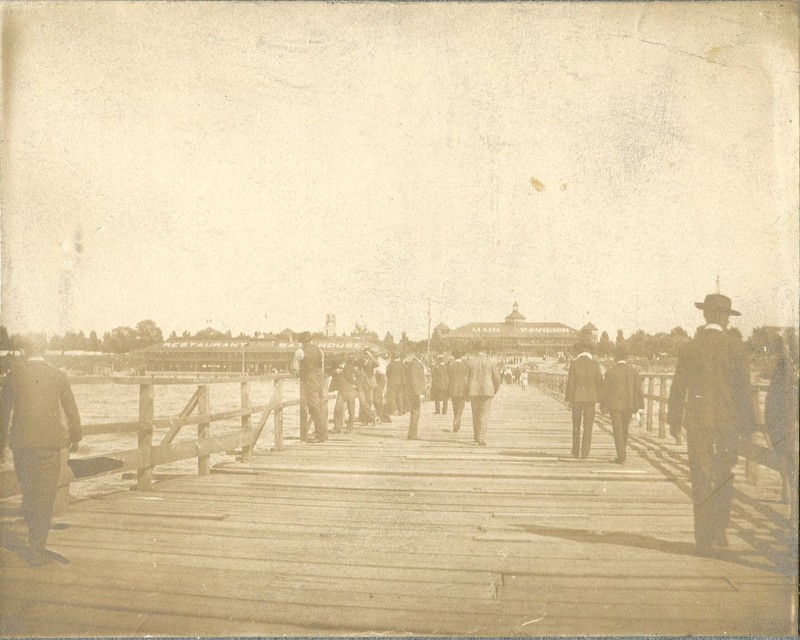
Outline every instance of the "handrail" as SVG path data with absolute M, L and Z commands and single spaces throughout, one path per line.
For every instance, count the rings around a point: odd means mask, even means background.
M 93 376 L 71 378 L 71 384 L 90 384 L 113 383 L 139 386 L 139 414 L 137 420 L 83 425 L 84 435 L 136 433 L 138 437 L 137 449 L 115 451 L 98 457 L 120 463 L 112 470 L 76 478 L 68 466 L 64 463 L 58 491 L 64 496 L 71 482 L 86 480 L 111 473 L 136 472 L 137 489 L 147 490 L 152 484 L 152 471 L 158 465 L 194 458 L 198 458 L 198 473 L 202 475 L 210 472 L 210 455 L 241 449 L 240 460 L 247 460 L 258 441 L 270 416 L 274 419 L 272 451 L 280 451 L 283 447 L 283 412 L 286 408 L 300 406 L 301 398 L 284 400 L 284 387 L 287 380 L 294 379 L 290 374 L 276 374 L 217 378 L 170 378 L 150 376 Z M 155 393 L 158 386 L 177 385 L 197 385 L 196 391 L 178 416 L 154 417 L 153 412 Z M 208 391 L 210 384 L 241 384 L 241 408 L 215 412 L 211 411 Z M 275 389 L 267 404 L 251 405 L 250 400 L 250 383 L 272 381 Z M 18 494 L 20 490 L 14 471 L 7 470 L 1 473 L 0 498 Z M 219 436 L 212 435 L 212 427 L 215 423 L 241 417 L 241 429 Z M 176 436 L 186 425 L 197 425 L 197 438 L 190 441 L 173 442 Z M 153 444 L 153 430 L 168 427 L 168 432 L 160 443 Z M 326 393 L 326 418 L 328 402 L 335 397 L 335 393 Z M 65 462 L 68 457 L 65 449 L 61 457 Z
M 639 375 L 645 390 L 643 396 L 645 401 L 644 416 L 646 432 L 654 432 L 654 415 L 657 419 L 658 437 L 666 437 L 666 424 L 669 389 L 674 373 L 668 372 L 641 372 Z M 741 444 L 740 455 L 745 459 L 748 480 L 753 484 L 757 475 L 755 465 L 765 466 L 780 472 L 782 467 L 770 447 L 765 447 L 758 444 L 752 439 Z M 545 388 L 553 394 L 559 394 L 563 398 L 568 373 L 561 372 L 552 373 L 540 372 L 533 372 L 531 382 Z M 756 417 L 756 425 L 763 430 L 764 423 L 763 408 L 763 399 L 769 385 L 762 382 L 751 383 L 752 400 Z M 675 442 L 681 443 L 680 433 Z

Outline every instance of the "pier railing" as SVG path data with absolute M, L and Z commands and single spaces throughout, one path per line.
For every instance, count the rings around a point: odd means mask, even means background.
M 781 464 L 763 431 L 764 421 L 764 403 L 768 385 L 763 383 L 751 384 L 751 399 L 755 412 L 758 430 L 751 438 L 740 445 L 740 456 L 744 458 L 747 466 L 747 475 L 750 482 L 755 483 L 758 472 L 758 464 L 782 472 Z M 644 372 L 640 374 L 645 404 L 640 421 L 648 433 L 657 433 L 659 438 L 667 438 L 667 411 L 669 395 L 673 373 L 652 373 Z M 556 373 L 534 372 L 531 377 L 531 382 L 563 400 L 566 385 L 567 373 Z M 676 442 L 681 443 L 681 433 Z
M 92 461 L 112 462 L 110 469 L 76 477 L 67 464 L 62 465 L 60 492 L 64 496 L 70 483 L 97 477 L 109 473 L 136 473 L 136 489 L 147 490 L 153 482 L 153 469 L 160 465 L 196 458 L 198 475 L 210 473 L 212 454 L 229 454 L 246 461 L 261 437 L 269 418 L 273 418 L 271 451 L 283 450 L 285 409 L 301 405 L 301 397 L 286 399 L 286 382 L 293 377 L 287 373 L 272 375 L 227 377 L 168 377 L 145 376 L 77 377 L 71 380 L 71 385 L 100 384 L 135 385 L 139 387 L 138 417 L 134 420 L 109 423 L 91 423 L 83 425 L 84 438 L 107 434 L 137 434 L 138 446 L 134 449 L 111 451 L 95 458 L 80 458 L 90 470 Z M 154 415 L 154 401 L 158 389 L 173 385 L 196 385 L 196 389 L 179 415 L 162 417 Z M 216 412 L 211 409 L 211 386 L 240 384 L 241 408 Z M 249 387 L 256 382 L 272 382 L 274 386 L 272 397 L 264 404 L 252 404 Z M 1 498 L 18 494 L 20 490 L 13 469 L 2 472 Z M 241 419 L 240 427 L 232 431 L 229 427 L 225 433 L 214 434 L 214 423 Z M 196 438 L 175 441 L 178 434 L 187 427 L 196 426 Z M 324 418 L 328 418 L 328 403 L 336 394 L 326 393 L 328 402 L 323 403 Z M 165 430 L 159 441 L 155 441 L 155 432 Z M 63 463 L 70 457 L 65 449 L 62 453 Z

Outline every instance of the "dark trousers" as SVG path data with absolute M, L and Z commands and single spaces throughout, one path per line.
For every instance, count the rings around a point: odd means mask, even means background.
M 615 444 L 617 457 L 617 461 L 622 462 L 626 461 L 626 450 L 628 438 L 629 426 L 631 419 L 631 413 L 627 411 L 610 411 L 610 416 Z
M 713 428 L 696 427 L 687 429 L 687 443 L 694 514 L 694 527 L 695 539 L 698 545 L 709 545 L 715 532 L 724 531 L 729 522 L 733 491 L 733 468 L 737 461 L 737 435 L 731 430 L 720 430 L 716 432 Z
M 462 416 L 466 401 L 466 397 L 453 397 L 451 398 L 453 410 L 453 431 L 457 433 L 460 429 Z
M 356 396 L 355 391 L 350 391 L 346 392 L 338 391 L 334 409 L 334 429 L 340 431 L 344 423 L 344 413 L 346 408 L 348 412 L 347 431 L 351 431 L 353 429 L 355 417 L 355 402 Z
M 306 440 L 308 429 L 308 417 L 313 421 L 315 432 L 315 439 L 322 441 L 327 440 L 327 424 L 323 414 L 322 400 L 323 391 L 320 385 L 306 382 L 301 380 L 300 384 L 301 390 L 301 440 Z M 308 416 L 305 421 L 305 429 L 304 427 L 303 412 L 304 406 Z
M 587 458 L 590 450 L 593 424 L 595 412 L 595 402 L 572 402 L 572 409 L 573 436 L 572 441 L 572 455 L 575 457 Z M 581 434 L 581 423 L 583 423 L 583 431 Z
M 493 397 L 491 396 L 471 396 L 470 398 L 473 423 L 474 441 L 480 443 L 485 443 L 488 423 Z
M 435 413 L 447 414 L 448 398 L 445 391 L 439 390 L 433 390 L 432 393 L 434 404 Z
M 403 385 L 398 385 L 400 386 L 389 387 L 388 392 L 387 405 L 388 403 L 388 411 L 390 414 L 396 412 L 400 414 L 405 413 L 404 390 Z
M 417 436 L 421 405 L 421 401 L 419 396 L 412 396 L 406 399 L 406 403 L 410 409 L 410 419 L 407 437 L 409 439 L 416 438 Z
M 60 450 L 49 448 L 22 448 L 13 450 L 14 465 L 22 493 L 22 511 L 28 527 L 31 548 L 35 551 L 44 551 L 50 527 L 61 467 Z

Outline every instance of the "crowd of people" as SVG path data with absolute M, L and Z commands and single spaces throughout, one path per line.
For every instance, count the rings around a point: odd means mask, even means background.
M 749 367 L 741 337 L 727 329 L 729 317 L 737 315 L 728 297 L 712 293 L 695 306 L 703 312 L 705 321 L 679 355 L 670 391 L 667 420 L 673 437 L 686 430 L 689 472 L 694 510 L 694 532 L 697 549 L 703 556 L 729 544 L 726 535 L 733 495 L 733 468 L 737 461 L 739 443 L 757 429 L 750 393 Z M 24 359 L 5 377 L 0 394 L 0 456 L 10 444 L 22 493 L 22 509 L 30 535 L 29 562 L 36 567 L 53 560 L 45 548 L 62 464 L 61 451 L 65 446 L 76 452 L 82 437 L 80 416 L 66 375 L 43 360 L 44 346 L 32 344 L 24 347 Z M 333 378 L 329 389 L 337 393 L 332 433 L 353 431 L 355 421 L 375 425 L 409 413 L 407 440 L 417 440 L 421 407 L 429 392 L 422 352 L 398 354 L 369 349 L 328 363 Z M 596 405 L 610 415 L 618 464 L 626 461 L 628 428 L 632 415 L 644 407 L 639 373 L 628 362 L 624 347 L 617 350 L 614 364 L 603 373 L 588 344 L 579 344 L 567 376 L 565 397 L 572 414 L 572 457 L 585 459 L 589 456 Z M 430 392 L 435 414 L 444 415 L 452 408 L 452 432 L 459 432 L 466 402 L 471 405 L 474 444 L 485 447 L 492 402 L 503 381 L 527 386 L 526 370 L 501 370 L 482 344 L 469 353 L 454 349 L 451 362 L 440 356 L 430 363 Z M 796 486 L 798 459 L 798 358 L 796 337 L 785 341 L 783 351 L 773 371 L 766 400 L 764 429 L 787 487 Z M 322 443 L 328 439 L 326 372 L 326 359 L 307 331 L 299 336 L 300 343 L 290 368 L 299 376 L 301 401 L 301 440 Z M 308 434 L 310 424 L 314 425 L 313 437 Z
M 452 431 L 459 432 L 465 405 L 469 402 L 472 409 L 475 445 L 484 446 L 492 399 L 501 385 L 502 377 L 498 365 L 483 346 L 476 347 L 474 353 L 468 354 L 461 350 L 453 350 L 451 360 L 439 354 L 426 366 L 422 352 L 412 351 L 406 354 L 394 353 L 368 348 L 358 353 L 335 358 L 332 368 L 330 385 L 326 391 L 324 385 L 326 367 L 309 331 L 298 336 L 300 345 L 289 368 L 299 376 L 301 400 L 301 440 L 310 443 L 321 443 L 327 441 L 329 430 L 322 409 L 326 392 L 335 392 L 336 396 L 331 433 L 352 432 L 355 424 L 370 425 L 392 422 L 392 416 L 409 415 L 407 439 L 416 441 L 422 404 L 430 397 L 434 404 L 434 414 L 447 415 L 450 406 L 453 414 Z M 313 422 L 314 434 L 308 432 Z

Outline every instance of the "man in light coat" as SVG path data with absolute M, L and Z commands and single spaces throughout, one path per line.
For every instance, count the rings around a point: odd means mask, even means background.
M 619 464 L 625 463 L 629 424 L 632 414 L 643 408 L 643 398 L 639 374 L 626 360 L 628 353 L 626 346 L 619 346 L 615 352 L 615 365 L 605 373 L 603 387 L 603 398 L 601 404 L 602 409 L 609 412 L 611 421 L 616 451 L 616 459 L 613 461 Z
M 29 564 L 40 567 L 53 559 L 45 550 L 61 471 L 61 450 L 67 446 L 76 451 L 82 435 L 79 413 L 67 375 L 44 361 L 45 345 L 32 341 L 22 348 L 27 359 L 11 370 L 4 381 L 0 395 L 0 456 L 4 456 L 7 441 L 12 449 L 15 469 L 22 493 L 22 511 L 29 530 L 30 551 Z M 66 420 L 66 430 L 62 420 L 62 413 Z
M 565 392 L 565 400 L 571 406 L 573 430 L 572 447 L 572 457 L 588 458 L 590 450 L 594 417 L 596 404 L 602 399 L 603 377 L 600 367 L 593 359 L 591 351 L 591 345 L 587 343 L 578 343 L 575 348 L 579 353 L 575 360 L 571 363 L 568 374 Z
M 501 384 L 501 377 L 495 360 L 489 356 L 485 345 L 480 345 L 476 356 L 469 359 L 467 366 L 467 388 L 470 399 L 473 419 L 474 440 L 477 445 L 485 446 L 489 419 L 492 402 Z

